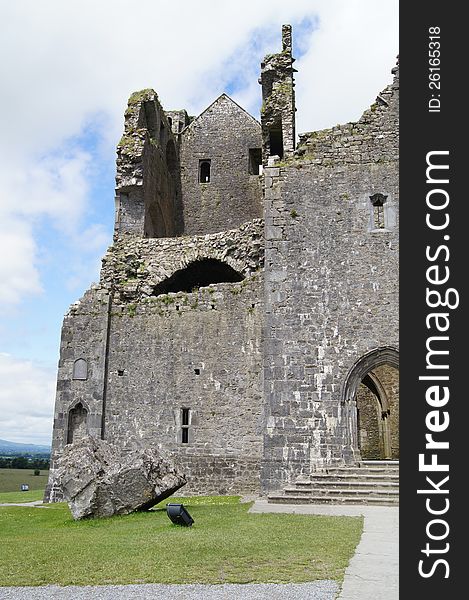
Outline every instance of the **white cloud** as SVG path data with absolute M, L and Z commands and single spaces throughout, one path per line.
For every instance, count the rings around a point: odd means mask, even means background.
M 22 297 L 32 294 L 39 294 L 42 290 L 37 265 L 37 249 L 29 224 L 9 215 L 2 215 L 0 219 L 0 238 L 2 242 L 3 249 L 0 253 L 0 305 L 15 305 Z
M 11 441 L 44 444 L 49 444 L 51 440 L 56 371 L 28 361 L 19 360 L 5 353 L 0 353 L 0 379 L 2 383 L 0 390 L 0 438 Z
M 64 286 L 83 289 L 98 270 L 99 257 L 110 240 L 98 216 L 91 217 L 89 176 L 95 176 L 103 159 L 111 157 L 122 128 L 124 108 L 131 91 L 153 86 L 166 109 L 186 108 L 190 114 L 198 114 L 234 80 L 239 84 L 232 96 L 250 112 L 259 104 L 260 89 L 257 80 L 262 53 L 280 51 L 280 24 L 318 18 L 319 30 L 309 34 L 302 29 L 301 44 L 303 55 L 297 62 L 298 131 L 307 131 L 358 118 L 388 81 L 397 49 L 397 0 L 378 2 L 374 0 L 240 0 L 233 2 L 179 0 L 67 0 L 23 0 L 0 3 L 0 44 L 2 93 L 0 97 L 0 181 L 0 302 L 13 306 L 33 294 L 48 293 L 41 269 L 43 259 L 56 249 L 49 237 L 54 230 L 57 238 L 66 239 L 60 257 L 67 269 Z M 0 437 L 28 441 L 49 439 L 55 374 L 34 364 L 2 354 L 0 364 L 2 380 Z M 90 148 L 87 142 L 90 126 L 99 137 L 97 148 Z M 108 209 L 112 219 L 112 202 Z
M 376 3 L 365 0 L 330 0 L 321 4 L 319 28 L 312 37 L 308 51 L 295 65 L 298 70 L 297 79 L 298 131 L 302 132 L 327 128 L 336 124 L 358 119 L 366 108 L 375 100 L 376 96 L 392 79 L 390 71 L 395 65 L 398 48 L 398 2 L 394 0 Z
M 2 192 L 0 215 L 25 221 L 23 246 L 30 249 L 19 254 L 16 261 L 21 264 L 16 273 L 34 274 L 23 287 L 13 281 L 14 272 L 4 284 L 17 290 L 9 299 L 14 301 L 41 288 L 36 283 L 38 272 L 34 262 L 35 228 L 38 218 L 47 217 L 77 240 L 88 201 L 87 170 L 90 166 L 90 154 L 76 145 L 70 148 L 70 138 L 83 134 L 86 124 L 100 122 L 101 147 L 92 157 L 100 161 L 100 150 L 110 157 L 121 130 L 126 99 L 133 90 L 154 86 L 167 109 L 185 107 L 193 114 L 197 114 L 222 92 L 230 77 L 239 80 L 241 86 L 233 96 L 250 111 L 259 103 L 260 87 L 257 83 L 258 64 L 263 52 L 280 50 L 280 23 L 318 18 L 320 29 L 309 36 L 303 33 L 301 44 L 306 53 L 297 63 L 298 131 L 311 130 L 358 117 L 387 81 L 397 50 L 397 0 L 377 3 L 373 0 L 303 0 L 287 3 L 283 0 L 239 0 L 235 2 L 193 1 L 115 0 L 43 0 L 39 5 L 36 0 L 1 3 L 0 18 L 3 25 L 0 46 L 1 56 L 10 58 L 0 62 L 0 75 L 3 90 L 0 99 L 1 155 L 7 157 L 0 165 Z M 254 51 L 262 53 L 253 68 L 252 57 Z M 11 237 L 4 241 L 6 249 L 11 247 Z M 20 240 L 14 239 L 14 247 L 21 246 Z

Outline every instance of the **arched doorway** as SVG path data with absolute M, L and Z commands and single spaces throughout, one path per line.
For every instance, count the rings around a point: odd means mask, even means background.
M 350 371 L 347 378 L 345 388 L 345 401 L 349 408 L 350 440 L 355 456 L 365 460 L 399 459 L 399 358 L 397 350 L 388 347 L 377 349 L 367 354 L 358 361 Z

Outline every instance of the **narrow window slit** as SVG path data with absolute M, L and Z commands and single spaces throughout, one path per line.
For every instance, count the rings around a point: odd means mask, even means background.
M 373 229 L 385 229 L 385 218 L 384 205 L 388 196 L 381 193 L 377 193 L 369 197 L 373 208 L 372 220 L 373 219 L 372 225 Z
M 185 444 L 189 444 L 189 436 L 190 414 L 190 408 L 181 408 L 181 443 Z

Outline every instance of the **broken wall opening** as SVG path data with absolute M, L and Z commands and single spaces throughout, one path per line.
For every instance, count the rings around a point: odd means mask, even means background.
M 226 263 L 216 259 L 205 258 L 195 261 L 189 264 L 186 268 L 178 270 L 170 277 L 163 281 L 157 286 L 154 289 L 153 295 L 182 292 L 190 292 L 201 287 L 219 283 L 233 283 L 242 281 L 245 278 L 238 272 Z

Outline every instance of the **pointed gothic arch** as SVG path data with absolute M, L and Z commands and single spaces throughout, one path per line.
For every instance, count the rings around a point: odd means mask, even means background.
M 346 413 L 349 444 L 355 459 L 399 459 L 399 398 L 398 387 L 399 353 L 394 347 L 380 347 L 369 352 L 360 358 L 352 367 L 347 374 L 342 391 L 342 400 Z
M 84 402 L 80 401 L 71 407 L 68 413 L 67 426 L 67 439 L 66 443 L 70 444 L 88 435 L 88 417 L 89 411 Z

